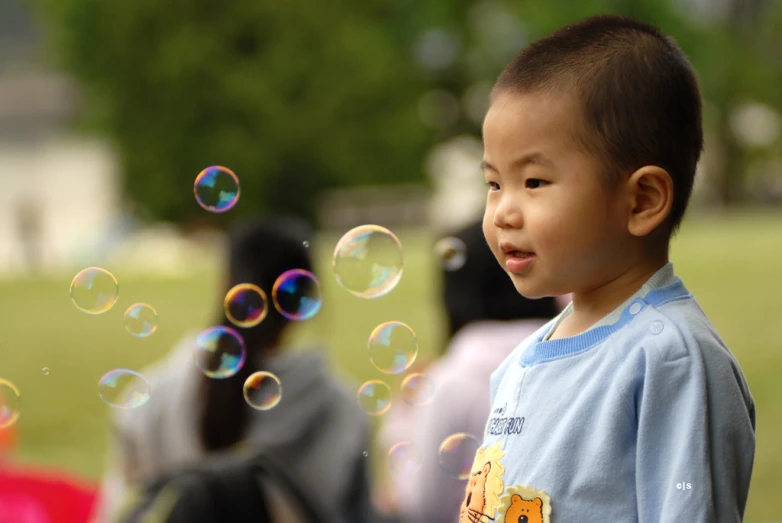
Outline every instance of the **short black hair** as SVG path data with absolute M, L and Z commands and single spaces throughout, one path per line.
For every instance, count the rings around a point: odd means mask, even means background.
M 481 222 L 470 225 L 450 235 L 464 242 L 466 249 L 466 256 L 464 264 L 456 270 L 442 270 L 442 294 L 448 321 L 449 336 L 453 337 L 461 328 L 470 323 L 482 320 L 513 320 L 531 318 L 551 319 L 559 313 L 554 297 L 530 299 L 519 294 L 508 275 L 495 258 L 485 238 Z
M 656 165 L 666 170 L 671 176 L 674 193 L 671 211 L 664 224 L 668 239 L 675 235 L 684 217 L 691 195 L 698 161 L 703 150 L 702 111 L 701 95 L 696 73 L 686 55 L 673 38 L 651 24 L 618 15 L 599 15 L 568 25 L 528 45 L 501 71 L 490 96 L 490 103 L 501 93 L 524 94 L 538 93 L 573 96 L 581 112 L 581 123 L 570 136 L 575 146 L 598 161 L 606 169 L 600 181 L 608 191 L 632 173 L 645 165 Z

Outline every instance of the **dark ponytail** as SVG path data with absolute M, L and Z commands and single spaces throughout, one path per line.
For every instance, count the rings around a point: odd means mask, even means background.
M 245 402 L 243 395 L 243 384 L 251 374 L 261 369 L 266 353 L 278 344 L 289 321 L 279 313 L 273 305 L 272 290 L 275 281 L 284 272 L 290 269 L 301 269 L 312 271 L 310 251 L 303 243 L 311 241 L 311 230 L 306 223 L 294 218 L 279 218 L 271 220 L 253 220 L 241 223 L 229 230 L 229 251 L 228 284 L 219 298 L 219 310 L 217 324 L 230 327 L 237 331 L 244 339 L 247 355 L 244 365 L 234 376 L 224 379 L 213 379 L 204 375 L 201 379 L 200 393 L 202 406 L 199 428 L 202 445 L 206 451 L 216 451 L 232 446 L 244 437 L 253 410 Z M 268 302 L 268 314 L 260 324 L 251 328 L 239 328 L 229 321 L 223 309 L 223 300 L 229 289 L 241 283 L 253 283 L 265 292 Z

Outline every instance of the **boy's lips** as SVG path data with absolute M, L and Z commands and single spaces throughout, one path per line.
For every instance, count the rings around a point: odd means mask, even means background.
M 518 251 L 512 251 L 506 254 L 505 266 L 508 271 L 512 273 L 519 273 L 526 269 L 536 258 L 535 253 L 521 253 Z
M 499 246 L 500 248 L 506 255 L 511 256 L 522 257 L 530 255 L 534 255 L 534 252 L 521 247 L 516 245 L 509 242 L 502 242 Z

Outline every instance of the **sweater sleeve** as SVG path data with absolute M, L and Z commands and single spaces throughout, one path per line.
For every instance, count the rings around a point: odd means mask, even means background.
M 657 346 L 655 350 L 647 351 L 640 383 L 635 392 L 635 412 L 637 424 L 636 491 L 639 523 L 655 523 L 671 521 L 730 523 L 742 521 L 747 499 L 755 449 L 755 417 L 754 404 L 735 360 L 723 346 L 692 347 L 693 341 L 680 340 L 676 346 Z

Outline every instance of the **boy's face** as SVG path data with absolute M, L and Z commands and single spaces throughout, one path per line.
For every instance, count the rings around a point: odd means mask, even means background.
M 615 192 L 609 195 L 600 184 L 600 169 L 595 160 L 581 152 L 571 144 L 568 133 L 576 127 L 578 113 L 569 98 L 536 94 L 522 95 L 506 93 L 498 96 L 488 110 L 483 127 L 484 155 L 484 174 L 489 185 L 483 227 L 487 242 L 501 266 L 508 272 L 518 292 L 529 299 L 588 291 L 621 272 L 621 255 L 630 235 L 627 229 L 627 201 Z M 539 161 L 522 164 L 521 159 L 532 152 L 543 156 Z M 514 255 L 513 250 L 532 252 L 534 256 L 528 262 Z

